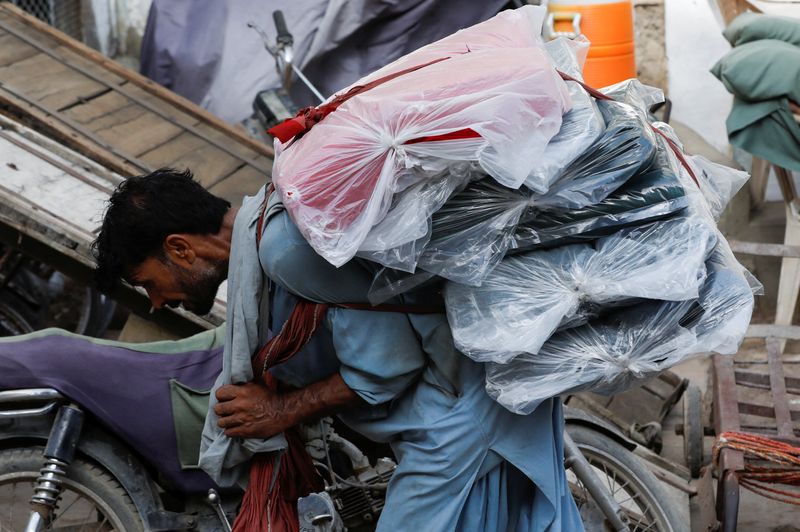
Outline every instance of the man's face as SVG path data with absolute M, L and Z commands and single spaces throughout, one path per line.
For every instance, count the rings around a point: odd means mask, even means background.
M 166 305 L 174 308 L 181 305 L 188 311 L 201 315 L 210 313 L 219 287 L 226 277 L 224 265 L 200 261 L 194 262 L 190 267 L 172 262 L 166 257 L 149 257 L 134 269 L 128 279 L 131 284 L 143 287 L 155 308 L 159 309 Z

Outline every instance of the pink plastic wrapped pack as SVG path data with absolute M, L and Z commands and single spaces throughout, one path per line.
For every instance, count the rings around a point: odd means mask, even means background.
M 323 105 L 290 124 L 298 134 L 293 139 L 275 139 L 276 154 L 272 178 L 291 217 L 314 250 L 334 265 L 343 265 L 355 255 L 371 228 L 385 217 L 395 194 L 426 179 L 441 179 L 442 170 L 452 163 L 474 161 L 502 185 L 518 189 L 530 174 L 551 138 L 560 130 L 562 115 L 572 107 L 567 87 L 556 72 L 538 36 L 544 10 L 531 6 L 502 13 L 490 20 L 457 33 L 414 52 L 364 78 Z

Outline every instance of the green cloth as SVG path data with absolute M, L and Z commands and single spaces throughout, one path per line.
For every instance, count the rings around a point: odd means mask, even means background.
M 171 378 L 170 383 L 170 394 L 177 444 L 178 457 L 182 468 L 187 469 L 198 468 L 200 449 L 201 437 L 209 402 L 210 390 L 195 390 Z
M 734 104 L 726 123 L 729 139 L 731 144 L 786 169 L 800 171 L 800 126 L 793 117 L 789 107 L 789 99 L 800 103 L 800 47 L 782 41 L 766 39 L 752 42 L 735 47 L 710 70 L 734 96 Z
M 765 39 L 780 40 L 800 47 L 800 20 L 787 17 L 771 16 L 749 12 L 744 12 L 734 19 L 722 33 L 733 47 L 747 43 Z

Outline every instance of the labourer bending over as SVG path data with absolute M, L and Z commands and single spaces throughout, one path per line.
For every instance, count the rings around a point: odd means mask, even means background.
M 228 342 L 222 379 L 236 384 L 219 387 L 208 418 L 202 456 L 203 467 L 219 482 L 234 482 L 235 467 L 250 456 L 253 449 L 266 450 L 288 427 L 332 413 L 370 440 L 390 443 L 399 465 L 391 481 L 377 530 L 444 531 L 579 531 L 583 528 L 565 477 L 562 443 L 563 417 L 559 399 L 547 400 L 529 416 L 511 414 L 484 393 L 484 367 L 456 351 L 445 315 L 392 312 L 330 307 L 320 328 L 300 353 L 271 370 L 273 376 L 297 389 L 283 393 L 271 392 L 260 383 L 248 382 L 235 370 L 237 361 L 250 360 L 251 352 L 267 339 L 267 329 L 279 332 L 300 297 L 318 303 L 365 303 L 375 270 L 370 263 L 355 259 L 337 269 L 318 256 L 300 234 L 273 194 L 269 201 L 259 248 L 255 240 L 266 189 L 235 210 L 194 181 L 190 173 L 161 170 L 124 181 L 112 195 L 96 245 L 99 278 L 107 288 L 120 278 L 145 289 L 155 308 L 180 305 L 198 315 L 210 311 L 218 286 L 230 275 L 228 290 Z M 391 303 L 420 307 L 443 306 L 438 290 L 431 288 L 399 297 Z M 244 446 L 231 447 L 231 441 L 214 431 L 221 428 L 228 437 L 247 438 Z

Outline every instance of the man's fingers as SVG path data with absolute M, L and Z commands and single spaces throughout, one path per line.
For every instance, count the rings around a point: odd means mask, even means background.
M 228 428 L 224 430 L 224 434 L 228 437 L 232 438 L 235 437 L 247 438 L 249 436 L 243 428 L 239 427 L 233 428 Z
M 234 384 L 227 384 L 224 386 L 220 386 L 216 393 L 217 401 L 229 401 L 238 397 L 242 390 L 242 385 Z
M 220 417 L 218 421 L 218 426 L 223 429 L 240 426 L 242 423 L 241 419 L 237 416 L 226 416 L 224 417 Z
M 263 438 L 265 439 L 274 436 L 276 433 L 260 431 L 255 431 L 249 427 L 241 426 L 229 428 L 224 431 L 226 436 L 233 438 L 233 437 L 248 438 Z
M 233 403 L 233 401 L 226 401 L 217 403 L 214 407 L 214 411 L 217 416 L 221 417 L 230 415 L 236 412 L 236 407 Z

